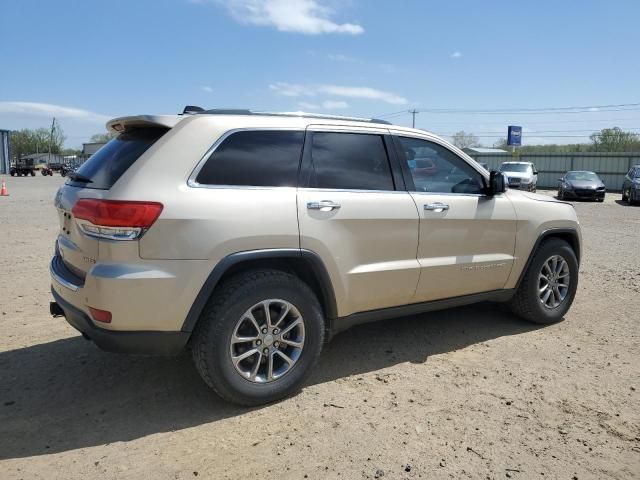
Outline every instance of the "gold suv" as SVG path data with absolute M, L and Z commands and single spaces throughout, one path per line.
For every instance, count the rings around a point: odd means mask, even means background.
M 518 316 L 540 324 L 560 321 L 572 303 L 577 288 L 581 233 L 572 205 L 532 193 L 507 189 L 501 173 L 489 173 L 463 152 L 435 135 L 374 120 L 313 115 L 187 108 L 182 115 L 122 117 L 108 122 L 108 129 L 120 133 L 70 176 L 54 198 L 61 226 L 51 264 L 53 316 L 64 315 L 69 323 L 105 350 L 147 354 L 173 354 L 189 347 L 202 378 L 222 397 L 238 404 L 255 405 L 276 400 L 298 390 L 318 359 L 323 343 L 337 332 L 362 322 L 391 318 L 488 300 L 507 302 Z

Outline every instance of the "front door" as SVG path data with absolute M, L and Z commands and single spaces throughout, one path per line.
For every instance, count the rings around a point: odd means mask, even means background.
M 500 194 L 492 197 L 485 195 L 482 174 L 465 159 L 436 140 L 431 140 L 397 136 L 396 143 L 399 156 L 409 183 L 408 187 L 419 211 L 420 225 L 418 256 L 421 272 L 414 302 L 430 301 L 495 290 L 503 288 L 509 276 L 514 260 L 516 225 L 515 210 L 506 195 Z

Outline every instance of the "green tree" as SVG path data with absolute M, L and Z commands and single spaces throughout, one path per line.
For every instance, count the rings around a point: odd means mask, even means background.
M 475 147 L 480 146 L 480 142 L 478 137 L 471 133 L 467 133 L 464 131 L 457 131 L 452 137 L 452 143 L 459 148 Z
M 618 127 L 611 128 L 606 128 L 597 133 L 593 133 L 590 138 L 593 143 L 594 150 L 600 152 L 624 152 L 640 150 L 640 136 L 632 132 L 624 131 Z
M 66 137 L 65 137 L 61 127 L 56 123 L 52 132 L 51 128 L 25 129 L 14 131 L 10 133 L 11 150 L 11 154 L 14 159 L 28 154 L 49 152 L 49 146 L 51 141 L 51 153 L 57 154 L 61 152 Z
M 90 142 L 95 143 L 105 143 L 109 141 L 117 136 L 117 133 L 113 132 L 104 132 L 106 133 L 101 133 L 95 134 L 90 137 Z

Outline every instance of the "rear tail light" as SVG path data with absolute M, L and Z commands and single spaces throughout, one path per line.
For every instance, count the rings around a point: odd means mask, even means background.
M 112 317 L 112 316 L 111 312 L 104 310 L 97 309 L 92 307 L 88 307 L 92 317 L 95 321 L 98 321 L 104 323 L 111 323 Z
M 84 221 L 79 223 L 84 233 L 91 236 L 115 240 L 133 240 L 139 237 L 145 231 L 152 226 L 162 212 L 163 206 L 160 202 L 122 201 L 91 199 L 79 199 L 73 207 L 72 212 L 76 220 Z

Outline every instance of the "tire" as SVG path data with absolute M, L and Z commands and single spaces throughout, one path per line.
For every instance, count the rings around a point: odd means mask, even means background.
M 627 197 L 627 201 L 630 206 L 632 206 L 636 204 L 636 199 L 634 195 L 633 196 L 633 192 L 630 188 Z
M 14 177 L 15 176 L 15 172 L 10 172 L 10 176 Z
M 34 170 L 30 171 L 30 173 L 33 178 L 36 174 Z
M 325 326 L 321 307 L 315 295 L 307 285 L 291 274 L 275 270 L 261 270 L 236 275 L 218 287 L 203 310 L 191 340 L 192 355 L 196 368 L 205 382 L 221 397 L 229 402 L 245 406 L 254 406 L 272 402 L 288 396 L 299 390 L 318 360 L 324 340 Z M 294 347 L 276 348 L 278 337 L 262 336 L 263 340 L 232 344 L 232 338 L 235 333 L 242 337 L 261 335 L 247 315 L 250 310 L 261 329 L 265 324 L 266 319 L 260 303 L 271 299 L 272 305 L 283 301 L 293 307 L 283 317 L 288 317 L 284 322 L 296 323 L 295 319 L 302 319 L 302 330 L 298 323 L 295 329 L 302 332 L 302 339 L 298 338 L 302 345 L 298 353 Z M 269 379 L 267 358 L 272 358 L 274 375 L 277 368 L 288 368 L 279 378 Z M 253 350 L 258 351 L 235 365 L 231 358 L 235 348 L 247 348 L 237 353 L 236 357 Z M 297 355 L 292 366 L 276 353 L 270 353 L 268 357 L 262 354 L 266 347 L 271 352 L 282 350 L 292 359 Z M 247 367 L 245 362 L 251 362 L 244 377 L 239 370 Z M 251 327 L 252 334 L 238 329 Z M 258 375 L 251 373 L 258 364 Z
M 516 292 L 509 305 L 514 313 L 524 319 L 537 324 L 551 324 L 560 321 L 569 309 L 574 299 L 578 283 L 578 263 L 574 251 L 566 241 L 558 238 L 551 238 L 543 241 L 534 254 L 533 258 Z M 543 267 L 553 256 L 560 256 L 566 263 L 569 276 L 565 295 L 556 306 L 548 306 L 543 304 L 543 300 L 538 294 L 540 282 L 539 276 L 543 271 Z M 551 293 L 552 298 L 550 303 L 554 303 L 555 293 Z
M 627 201 L 627 196 L 625 195 L 624 188 L 622 191 L 622 196 L 621 200 L 624 202 L 625 201 Z
M 558 199 L 563 200 L 565 200 L 564 194 L 563 190 L 559 189 L 558 194 Z

